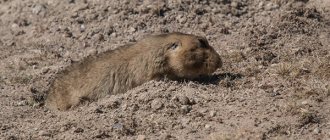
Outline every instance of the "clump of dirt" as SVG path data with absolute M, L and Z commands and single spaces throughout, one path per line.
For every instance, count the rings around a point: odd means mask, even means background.
M 201 0 L 195 1 L 183 0 L 105 1 L 70 0 L 66 1 L 39 0 L 13 1 L 0 0 L 0 136 L 5 139 L 165 139 L 329 139 L 329 127 L 330 63 L 330 3 L 326 0 L 271 0 L 267 1 L 257 0 Z M 43 102 L 46 97 L 49 84 L 54 78 L 56 73 L 75 61 L 80 61 L 86 56 L 98 54 L 138 40 L 151 33 L 165 33 L 177 31 L 205 36 L 223 59 L 224 66 L 211 76 L 202 78 L 198 81 L 151 81 L 120 95 L 110 95 L 96 102 L 87 103 L 66 112 L 55 112 L 43 107 Z

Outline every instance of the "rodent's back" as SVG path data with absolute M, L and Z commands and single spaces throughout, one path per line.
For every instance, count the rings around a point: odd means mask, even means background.
M 108 51 L 101 54 L 97 56 L 90 56 L 86 58 L 79 62 L 73 64 L 57 74 L 55 79 L 52 83 L 50 89 L 49 87 L 48 96 L 46 102 L 47 107 L 61 110 L 65 110 L 78 103 L 84 100 L 94 100 L 104 96 L 111 93 L 113 94 L 125 91 L 125 86 L 119 86 L 119 83 L 122 83 L 127 80 L 127 62 L 127 57 L 122 55 L 130 46 L 125 47 L 115 50 Z

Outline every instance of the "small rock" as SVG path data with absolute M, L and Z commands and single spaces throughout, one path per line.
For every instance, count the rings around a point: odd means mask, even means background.
M 210 116 L 213 117 L 216 115 L 216 111 L 212 111 L 214 110 L 210 111 Z
M 273 10 L 278 8 L 279 6 L 271 2 L 265 5 L 265 10 Z
M 320 127 L 319 129 L 318 127 L 313 130 L 313 131 L 315 134 L 319 134 L 321 132 Z
M 210 26 L 206 23 L 202 23 L 200 26 L 204 31 Z
M 75 3 L 75 0 L 70 0 L 67 2 L 71 4 Z
M 306 105 L 309 104 L 309 100 L 305 100 L 301 102 L 302 105 Z
M 123 130 L 124 128 L 124 126 L 120 123 L 115 123 L 115 125 L 114 123 L 112 127 L 116 129 Z
M 78 12 L 74 12 L 71 14 L 71 18 L 78 18 L 79 16 Z
M 139 106 L 136 104 L 135 103 L 132 107 L 132 111 L 138 111 L 139 110 Z
M 84 129 L 80 128 L 78 128 L 73 131 L 76 133 L 80 133 L 84 132 Z
M 101 114 L 105 112 L 101 109 L 99 108 L 96 108 L 94 112 L 97 113 Z
M 128 42 L 136 42 L 136 40 L 134 36 L 129 36 L 128 40 L 130 41 Z
M 50 68 L 43 68 L 42 71 L 43 74 L 45 74 L 49 72 Z
M 27 101 L 24 100 L 19 102 L 16 104 L 19 106 L 24 106 L 28 104 Z
M 144 135 L 138 135 L 136 140 L 146 140 L 146 136 Z
M 207 124 L 205 126 L 206 129 L 210 129 L 211 127 L 211 125 Z
M 113 27 L 107 27 L 105 33 L 108 35 L 112 35 L 110 34 L 114 33 L 114 31 L 115 31 Z
M 185 16 L 180 15 L 179 14 L 176 18 L 177 21 L 182 24 L 186 23 L 187 19 Z
M 86 50 L 86 54 L 89 55 L 94 55 L 98 53 L 99 52 L 95 49 L 97 48 L 90 48 Z
M 11 27 L 14 28 L 18 28 L 20 26 L 18 24 L 14 23 L 14 25 L 13 23 Z
M 175 97 L 172 97 L 171 101 L 176 102 L 180 101 L 179 100 L 177 96 L 173 96 Z
M 86 28 L 84 24 L 81 24 L 80 27 L 80 32 L 85 32 Z
M 105 139 L 110 137 L 110 135 L 105 132 L 101 132 L 95 136 L 94 137 L 96 138 Z M 117 139 L 118 139 L 118 138 L 117 137 Z
M 189 104 L 192 105 L 196 104 L 196 99 L 195 98 L 191 98 L 189 101 Z
M 264 4 L 265 3 L 261 2 L 258 4 L 258 9 L 259 9 L 263 8 Z
M 190 112 L 191 110 L 191 106 L 185 105 L 181 107 L 181 109 L 182 113 L 186 114 Z
M 163 107 L 163 104 L 160 99 L 154 99 L 151 104 L 151 108 L 155 110 L 157 110 Z
M 169 91 L 175 91 L 176 89 L 176 87 L 175 86 L 171 86 L 166 90 Z
M 37 69 L 39 67 L 36 65 L 32 65 L 32 69 Z
M 10 140 L 18 140 L 19 138 L 15 136 L 11 135 L 12 136 L 9 136 L 5 139 Z
M 166 140 L 168 140 L 172 138 L 173 137 L 169 134 L 166 134 L 166 133 L 162 135 L 161 138 L 161 139 Z
M 111 33 L 110 37 L 117 37 L 117 33 L 113 32 L 115 33 Z
M 103 34 L 97 34 L 93 36 L 94 41 L 104 41 L 105 40 Z
M 62 126 L 59 130 L 60 132 L 64 132 L 68 130 L 69 129 L 65 126 Z
M 229 34 L 230 33 L 228 28 L 221 28 L 220 31 L 220 33 L 227 34 Z
M 77 18 L 76 20 L 78 24 L 83 24 L 84 23 L 84 19 L 82 18 Z
M 205 108 L 202 108 L 199 112 L 204 114 L 205 113 L 209 110 Z
M 180 96 L 179 98 L 179 102 L 183 105 L 188 105 L 189 103 L 189 98 L 185 96 Z
M 273 92 L 269 95 L 272 97 L 274 97 L 280 95 L 278 92 Z
M 69 31 L 67 32 L 65 32 L 64 37 L 66 37 L 71 38 L 73 35 L 73 33 Z
M 129 33 L 133 33 L 137 30 L 133 27 L 130 27 L 128 31 Z
M 38 134 L 41 136 L 47 136 L 48 137 L 52 135 L 48 132 L 44 131 L 41 130 L 41 132 L 40 130 Z
M 6 126 L 2 126 L 0 130 L 5 130 L 9 128 Z
M 182 125 L 187 126 L 190 122 L 191 120 L 188 118 L 183 118 L 181 121 Z
M 201 8 L 203 7 L 199 7 L 197 8 L 196 8 L 194 12 L 198 15 L 202 15 L 206 12 L 205 9 Z
M 32 13 L 37 14 L 38 14 L 46 9 L 47 8 L 43 5 L 37 5 L 33 7 L 32 12 Z
M 231 3 L 231 7 L 236 8 L 238 8 L 238 3 L 234 1 L 232 2 Z

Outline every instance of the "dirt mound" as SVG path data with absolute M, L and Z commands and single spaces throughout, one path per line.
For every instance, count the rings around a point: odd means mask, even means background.
M 190 1 L 186 0 L 130 1 L 73 0 L 63 1 L 40 0 L 12 1 L 0 0 L 0 136 L 5 139 L 157 139 L 315 139 L 330 139 L 329 131 L 330 57 L 330 9 L 326 0 L 272 0 L 268 1 L 254 0 L 202 0 Z M 56 73 L 74 61 L 78 61 L 89 55 L 96 55 L 101 52 L 119 47 L 126 43 L 135 41 L 150 33 L 165 33 L 175 31 L 205 36 L 223 59 L 225 65 L 213 75 L 198 81 L 152 81 L 120 95 L 111 95 L 98 101 L 83 105 L 66 112 L 52 112 L 42 106 L 48 88 Z

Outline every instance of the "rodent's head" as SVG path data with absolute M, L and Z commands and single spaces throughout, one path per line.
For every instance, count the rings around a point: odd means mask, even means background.
M 208 75 L 212 73 L 222 66 L 222 61 L 219 55 L 212 46 L 211 47 L 206 39 L 207 38 L 191 35 L 174 33 L 168 35 L 167 51 L 166 53 L 168 64 L 171 70 L 171 74 L 175 75 L 176 77 L 183 78 L 193 79 L 203 75 Z

